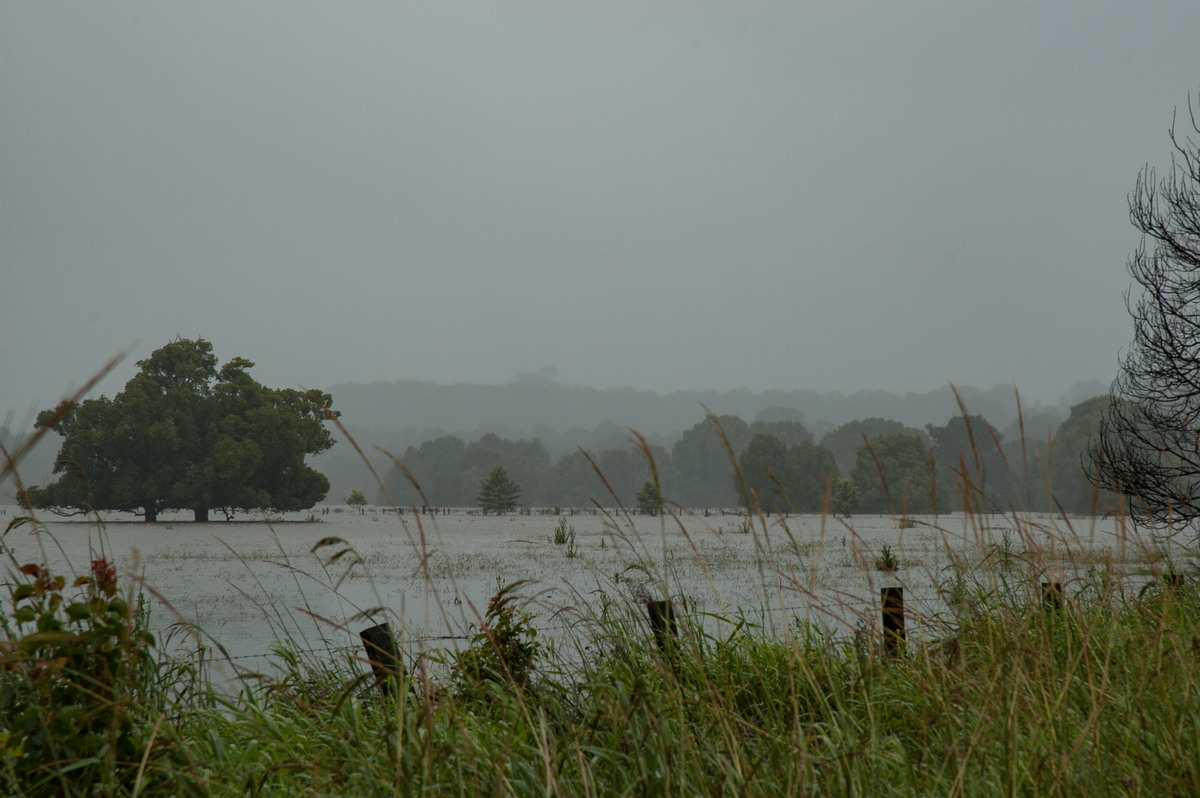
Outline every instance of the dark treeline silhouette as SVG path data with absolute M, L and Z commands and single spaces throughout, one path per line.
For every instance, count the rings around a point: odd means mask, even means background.
M 392 465 L 386 452 L 401 458 L 410 448 L 450 435 L 470 443 L 489 433 L 511 440 L 538 439 L 554 463 L 581 448 L 590 452 L 626 449 L 629 444 L 629 429 L 636 429 L 650 443 L 669 451 L 706 409 L 748 421 L 798 421 L 808 430 L 814 443 L 820 441 L 834 452 L 841 475 L 850 474 L 862 438 L 853 425 L 864 419 L 888 420 L 894 431 L 916 431 L 961 414 L 960 402 L 1003 432 L 1006 441 L 1018 440 L 1018 403 L 1012 385 L 998 385 L 986 390 L 965 386 L 907 393 L 876 390 L 845 393 L 804 390 L 755 392 L 751 390 L 654 392 L 627 388 L 601 389 L 561 383 L 549 372 L 518 377 L 503 385 L 456 384 L 445 385 L 413 380 L 329 385 L 349 432 L 364 446 L 374 467 L 382 473 Z M 1019 405 L 1029 437 L 1044 441 L 1067 417 L 1071 406 L 1107 390 L 1106 384 L 1092 382 L 1075 384 L 1052 404 L 1036 403 L 1023 396 Z M 331 479 L 331 499 L 346 496 L 352 489 L 374 489 L 375 480 L 352 447 L 342 446 L 314 458 L 314 465 Z M 841 427 L 844 439 L 826 441 L 826 436 Z
M 635 495 L 651 476 L 651 457 L 667 503 L 692 509 L 756 506 L 768 512 L 819 512 L 826 508 L 830 491 L 840 478 L 850 479 L 859 491 L 858 513 L 926 513 L 971 510 L 977 512 L 1011 511 L 1101 513 L 1114 509 L 1114 497 L 1091 490 L 1081 460 L 1098 425 L 1104 396 L 1074 406 L 1069 417 L 1054 428 L 1031 418 L 1015 421 L 1002 431 L 981 414 L 950 416 L 943 423 L 914 427 L 889 419 L 870 417 L 831 429 L 816 441 L 808 426 L 784 412 L 768 413 L 750 423 L 735 415 L 708 416 L 686 429 L 669 445 L 651 442 L 646 450 L 627 433 L 603 448 L 577 449 L 553 458 L 540 438 L 511 439 L 490 432 L 470 441 L 456 435 L 441 435 L 405 449 L 387 473 L 376 502 L 404 506 L 474 506 L 482 478 L 499 465 L 521 486 L 522 504 L 531 507 L 636 506 Z
M 835 479 L 852 480 L 860 490 L 859 513 L 923 512 L 960 510 L 966 502 L 976 509 L 1087 512 L 1106 512 L 1115 504 L 1111 493 L 1097 493 L 1085 478 L 1082 460 L 1109 398 L 1104 394 L 1073 405 L 1068 414 L 1046 407 L 1025 408 L 1020 419 L 1009 411 L 998 420 L 972 406 L 968 420 L 949 409 L 938 423 L 913 424 L 872 412 L 835 426 L 824 420 L 810 421 L 796 408 L 770 404 L 757 411 L 750 422 L 732 412 L 717 416 L 725 441 L 714 424 L 698 415 L 695 404 L 682 416 L 693 422 L 676 434 L 646 434 L 667 502 L 696 509 L 743 505 L 747 487 L 764 509 L 792 512 L 819 512 Z M 544 422 L 521 434 L 500 425 L 492 432 L 452 433 L 437 429 L 375 432 L 352 423 L 348 426 L 387 485 L 383 492 L 352 447 L 341 446 L 310 460 L 333 484 L 326 501 L 337 503 L 359 488 L 376 504 L 423 505 L 446 507 L 474 506 L 482 478 L 500 464 L 522 488 L 522 505 L 534 507 L 584 507 L 593 504 L 635 506 L 635 495 L 651 474 L 645 453 L 632 439 L 629 428 L 604 420 L 589 428 L 554 429 Z M 20 464 L 27 484 L 44 480 L 57 450 L 57 439 L 47 441 Z M 14 448 L 23 437 L 13 430 L 2 430 L 5 444 Z M 417 479 L 425 500 L 394 463 L 393 457 Z M 5 500 L 12 500 L 12 483 L 4 485 Z M 734 462 L 741 470 L 743 481 L 736 479 Z

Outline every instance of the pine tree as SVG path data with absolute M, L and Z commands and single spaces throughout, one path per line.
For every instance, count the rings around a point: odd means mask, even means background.
M 477 502 L 484 515 L 494 512 L 498 515 L 516 508 L 520 500 L 521 490 L 520 486 L 508 477 L 507 473 L 502 466 L 497 465 L 489 472 L 488 476 L 481 481 Z
M 649 515 L 658 515 L 662 510 L 663 503 L 657 487 L 651 479 L 646 479 L 641 488 L 637 493 L 635 497 L 636 506 L 639 513 Z
M 831 497 L 830 509 L 833 514 L 848 518 L 857 510 L 861 500 L 861 495 L 858 488 L 851 479 L 843 478 L 837 481 Z

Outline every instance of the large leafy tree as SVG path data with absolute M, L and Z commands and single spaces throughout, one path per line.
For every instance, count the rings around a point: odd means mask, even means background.
M 787 447 L 776 436 L 760 433 L 755 435 L 739 457 L 739 467 L 746 498 L 743 503 L 750 508 L 758 508 L 765 512 L 819 512 L 824 508 L 827 493 L 840 474 L 832 452 L 806 439 Z
M 1112 398 L 1101 394 L 1070 407 L 1070 417 L 1059 425 L 1053 437 L 1051 485 L 1054 504 L 1071 513 L 1099 515 L 1119 507 L 1119 498 L 1109 491 L 1096 488 L 1087 479 L 1086 459 L 1090 448 L 1095 441 Z
M 1141 290 L 1136 299 L 1127 296 L 1127 306 L 1134 323 L 1134 335 L 1111 391 L 1112 396 L 1088 455 L 1089 476 L 1095 486 L 1128 496 L 1130 514 L 1144 523 L 1179 528 L 1192 525 L 1200 514 L 1200 143 L 1187 133 L 1177 134 L 1173 124 L 1170 135 L 1174 148 L 1170 172 L 1160 180 L 1152 168 L 1142 171 L 1129 198 L 1130 217 L 1143 240 L 1128 262 L 1130 274 Z M 1189 102 L 1191 130 L 1200 135 L 1195 109 Z
M 468 506 L 474 502 L 479 484 L 495 466 L 500 465 L 535 498 L 544 494 L 539 485 L 550 466 L 550 457 L 539 439 L 509 440 L 492 433 L 487 433 L 469 444 L 456 436 L 443 436 L 407 449 L 386 478 L 388 490 L 380 503 L 393 502 L 399 505 Z
M 827 494 L 837 483 L 840 471 L 833 453 L 825 447 L 809 442 L 800 442 L 788 448 L 786 469 L 788 494 L 793 511 L 808 513 L 820 512 L 825 508 Z
M 914 435 L 896 434 L 881 436 L 860 447 L 851 476 L 861 495 L 860 509 L 865 512 L 908 514 L 929 512 L 934 509 L 932 456 L 922 437 Z
M 467 445 L 463 454 L 463 478 L 476 484 L 497 465 L 502 465 L 513 481 L 521 485 L 524 490 L 536 495 L 542 473 L 550 467 L 550 457 L 542 443 L 536 439 L 505 439 L 493 433 L 485 433 L 476 441 Z M 464 503 L 469 503 L 469 494 L 466 495 Z
M 961 509 L 970 508 L 978 512 L 1005 508 L 1004 496 L 1011 498 L 1010 471 L 1002 445 L 1003 437 L 982 415 L 964 416 L 953 416 L 942 426 L 927 424 L 926 430 L 932 443 L 932 451 L 937 463 L 936 480 L 939 503 L 946 504 L 946 509 L 955 504 Z
M 780 440 L 784 445 L 790 447 L 801 442 L 813 442 L 812 432 L 801 421 L 783 419 L 770 421 L 759 419 L 752 422 L 749 426 L 750 435 L 767 434 L 772 435 Z
M 768 515 L 773 511 L 787 513 L 791 507 L 786 483 L 787 449 L 783 442 L 771 434 L 757 433 L 738 457 L 739 479 L 737 484 L 742 504 L 752 511 L 760 510 Z
M 639 449 L 632 447 L 603 449 L 596 457 L 597 465 L 607 484 L 596 496 L 603 502 L 611 503 L 614 498 L 623 505 L 628 505 L 634 498 L 637 491 L 643 483 L 648 473 L 647 461 L 643 452 Z M 609 488 L 615 496 L 609 493 Z
M 736 489 L 734 466 L 737 457 L 751 439 L 749 425 L 739 417 L 727 415 L 711 415 L 685 431 L 672 447 L 671 458 L 678 475 L 678 487 L 668 486 L 668 496 L 678 496 L 681 502 L 690 507 L 718 507 L 735 505 L 741 499 Z
M 237 357 L 218 370 L 210 341 L 177 339 L 136 364 L 141 368 L 118 395 L 66 404 L 38 415 L 37 426 L 53 429 L 65 438 L 54 470 L 60 478 L 45 487 L 29 489 L 28 500 L 33 506 L 65 511 L 116 510 L 140 512 L 147 521 L 155 521 L 162 510 L 191 509 L 197 521 L 208 520 L 210 508 L 231 512 L 251 509 L 296 510 L 311 507 L 329 491 L 328 479 L 305 464 L 305 456 L 327 450 L 335 442 L 324 423 L 331 399 L 328 394 L 264 387 L 247 374 L 252 362 Z
M 884 435 L 901 434 L 911 434 L 924 435 L 921 430 L 909 427 L 898 421 L 876 417 L 872 417 L 846 423 L 825 435 L 819 443 L 833 453 L 840 471 L 844 473 L 848 472 L 854 467 L 858 450 L 864 439 L 873 440 Z
M 382 505 L 393 502 L 401 506 L 430 505 L 441 506 L 461 506 L 469 503 L 470 490 L 477 488 L 477 482 L 469 484 L 463 478 L 462 460 L 467 443 L 458 436 L 444 435 L 407 448 L 401 461 L 403 468 L 398 464 L 389 472 L 386 482 L 389 491 L 379 499 Z
M 540 498 L 542 503 L 551 506 L 570 506 L 577 507 L 589 505 L 595 497 L 599 496 L 602 489 L 593 463 L 583 451 L 578 450 L 566 454 L 544 473 Z

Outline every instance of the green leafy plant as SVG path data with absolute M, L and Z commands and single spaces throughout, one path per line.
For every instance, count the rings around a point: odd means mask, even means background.
M 562 517 L 559 521 L 554 530 L 553 537 L 553 543 L 556 545 L 563 545 L 569 542 L 567 541 L 573 539 L 574 531 L 574 527 L 568 524 L 566 518 Z
M 67 597 L 67 578 L 35 563 L 21 565 L 9 585 L 12 610 L 3 623 L 6 640 L 0 650 L 0 717 L 5 718 L 0 739 L 0 761 L 9 776 L 37 791 L 55 791 L 69 794 L 88 793 L 93 785 L 130 782 L 143 755 L 140 724 L 135 708 L 154 672 L 150 653 L 155 641 L 120 593 L 115 568 L 106 558 L 92 560 L 89 573 L 73 580 L 74 595 Z
M 508 686 L 520 689 L 528 686 L 541 649 L 531 615 L 515 605 L 516 597 L 513 590 L 525 583 L 517 582 L 500 589 L 490 600 L 483 620 L 469 647 L 453 656 L 452 679 L 459 697 L 478 698 L 486 694 L 489 687 Z
M 565 517 L 561 517 L 554 530 L 552 541 L 556 545 L 565 545 L 566 549 L 565 553 L 568 558 L 573 558 L 579 556 L 579 551 L 576 542 L 576 534 L 574 526 L 568 524 Z
M 891 548 L 888 544 L 883 544 L 880 555 L 876 560 L 874 566 L 876 571 L 884 573 L 893 573 L 899 570 L 900 566 L 900 562 Z

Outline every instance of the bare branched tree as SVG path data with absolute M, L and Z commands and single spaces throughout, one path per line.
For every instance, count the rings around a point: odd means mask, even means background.
M 1134 322 L 1134 336 L 1112 389 L 1112 400 L 1088 454 L 1087 470 L 1093 484 L 1127 496 L 1129 513 L 1139 522 L 1176 529 L 1187 527 L 1200 517 L 1200 146 L 1192 134 L 1200 135 L 1195 106 L 1189 96 L 1188 108 L 1191 130 L 1179 133 L 1174 120 L 1169 133 L 1174 149 L 1170 173 L 1160 180 L 1152 168 L 1143 169 L 1129 198 L 1131 222 L 1143 233 L 1141 243 L 1128 262 L 1129 272 L 1142 291 L 1139 296 L 1126 293 L 1126 304 Z

